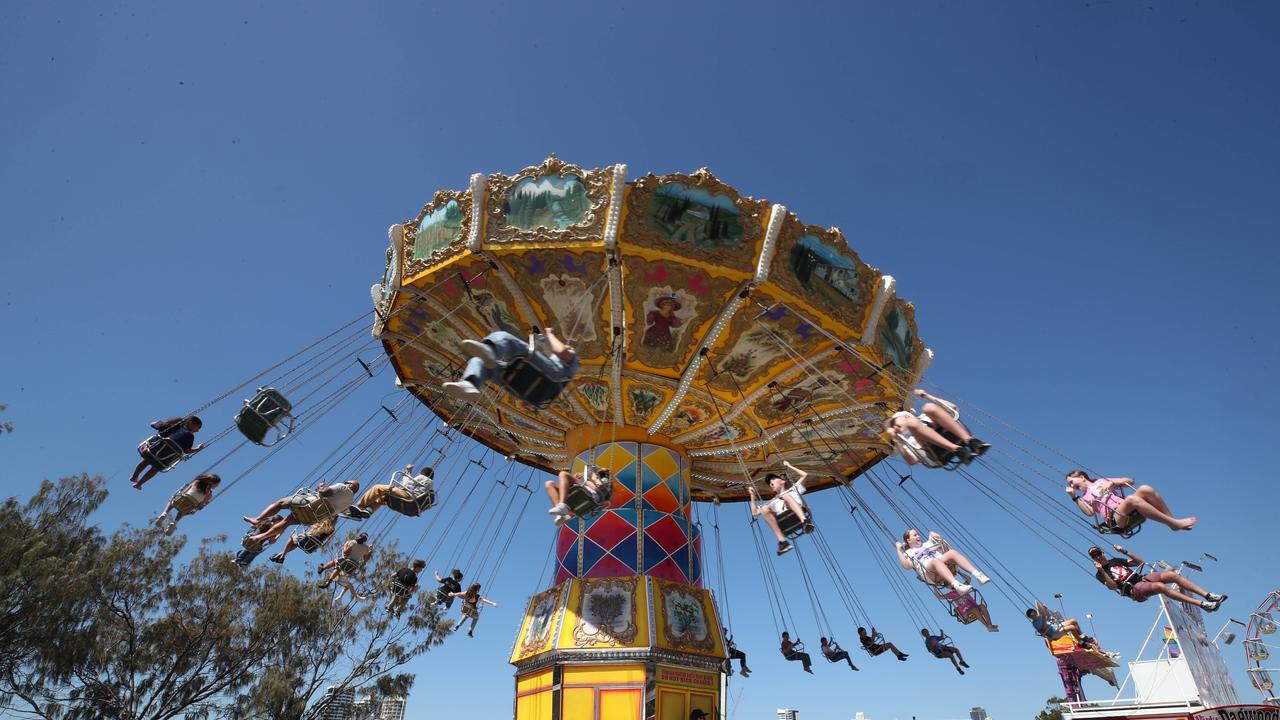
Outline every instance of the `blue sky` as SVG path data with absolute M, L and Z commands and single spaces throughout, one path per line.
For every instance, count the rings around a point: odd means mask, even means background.
M 916 303 L 921 335 L 939 355 L 928 378 L 1090 465 L 1157 485 L 1176 509 L 1202 518 L 1192 534 L 1149 528 L 1131 544 L 1142 554 L 1175 561 L 1215 553 L 1204 580 L 1232 598 L 1214 620 L 1244 616 L 1280 579 L 1274 557 L 1274 425 L 1280 205 L 1280 101 L 1275 4 L 1073 2 L 867 4 L 761 3 L 220 3 L 13 3 L 0 8 L 0 197 L 5 223 L 0 247 L 1 397 L 18 432 L 0 439 L 5 492 L 26 496 L 40 480 L 83 471 L 108 474 L 115 490 L 99 520 L 108 525 L 146 520 L 184 473 L 161 476 L 140 497 L 124 483 L 148 421 L 195 406 L 368 308 L 368 287 L 381 276 L 387 224 L 412 218 L 438 187 L 464 188 L 470 172 L 515 171 L 552 153 L 587 168 L 625 161 L 635 176 L 708 167 L 742 192 L 785 204 L 807 222 L 840 227 L 863 260 L 897 277 L 900 294 Z M 725 531 L 735 632 L 756 674 L 731 686 L 738 718 L 770 717 L 776 706 L 798 707 L 806 719 L 962 718 L 971 705 L 984 705 L 997 720 L 1028 716 L 1060 688 L 1051 660 L 1010 603 L 992 600 L 1000 634 L 948 625 L 975 669 L 964 678 L 923 655 L 909 623 L 834 496 L 812 501 L 877 625 L 916 656 L 905 664 L 859 656 L 860 674 L 823 664 L 813 678 L 780 660 L 744 519 L 729 507 Z M 536 589 L 552 532 L 538 501 L 528 513 L 475 639 L 458 638 L 419 661 L 411 712 L 466 708 L 473 717 L 504 717 L 514 684 L 505 660 L 525 598 Z M 1061 591 L 1071 614 L 1093 613 L 1102 640 L 1128 656 L 1136 650 L 1155 610 L 1113 596 L 948 474 L 918 474 L 1042 597 Z M 238 532 L 238 516 L 283 493 L 392 390 L 385 377 L 187 524 L 192 537 Z M 815 644 L 817 631 L 799 586 L 790 586 L 800 634 Z M 1238 644 L 1226 653 L 1242 699 L 1253 701 Z M 395 531 L 409 545 L 422 531 L 406 520 Z

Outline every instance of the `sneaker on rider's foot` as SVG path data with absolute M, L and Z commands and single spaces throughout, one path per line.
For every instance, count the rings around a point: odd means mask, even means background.
M 568 505 L 562 502 L 554 505 L 548 511 L 549 514 L 558 515 L 568 515 L 571 511 Z
M 803 530 L 806 534 L 814 532 L 815 526 L 811 520 L 807 519 L 803 524 Z
M 453 382 L 447 382 L 442 384 L 442 388 L 446 395 L 455 400 L 462 402 L 471 402 L 481 398 L 481 392 L 470 382 L 466 380 L 460 380 Z
M 984 585 L 990 582 L 990 578 L 980 571 L 973 572 L 973 576 L 979 583 Z
M 982 456 L 991 446 L 990 444 L 986 443 L 975 437 L 971 437 L 966 443 L 970 450 L 974 452 L 976 456 Z
M 1227 595 L 1214 593 L 1206 593 L 1205 599 L 1211 602 L 1220 604 L 1227 599 Z
M 362 520 L 370 518 L 373 510 L 359 506 L 353 505 L 344 510 L 340 515 L 349 519 Z
M 571 519 L 571 517 L 567 515 L 557 515 L 554 520 L 553 524 L 558 527 L 563 525 Z
M 1219 607 L 1221 603 L 1207 600 L 1201 602 L 1200 607 L 1206 612 L 1215 612 Z
M 460 347 L 468 356 L 479 358 L 487 369 L 494 369 L 497 365 L 497 359 L 492 346 L 482 341 L 470 339 L 461 342 Z
M 971 585 L 962 583 L 958 583 L 952 587 L 957 594 L 962 596 L 967 595 L 972 592 L 973 589 Z
M 794 549 L 792 545 L 788 540 L 784 540 L 779 542 L 777 550 L 777 555 L 781 556 Z
M 962 445 L 957 449 L 956 454 L 962 464 L 967 465 L 971 463 L 976 457 L 976 453 L 967 447 Z
M 164 530 L 166 535 L 172 535 L 176 528 L 176 520 L 168 523 Z

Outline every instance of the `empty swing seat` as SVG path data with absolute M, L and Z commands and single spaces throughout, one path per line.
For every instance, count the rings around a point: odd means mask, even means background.
M 418 517 L 425 511 L 433 507 L 436 501 L 436 495 L 430 478 L 424 483 L 408 476 L 402 471 L 397 471 L 392 479 L 390 492 L 386 495 L 385 502 L 386 507 L 397 513 L 411 517 Z
M 566 384 L 548 377 L 525 357 L 518 357 L 507 363 L 502 372 L 502 382 L 510 392 L 526 402 L 540 409 L 548 406 L 557 399 Z
M 795 539 L 807 533 L 812 532 L 814 528 L 812 512 L 806 504 L 801 504 L 807 516 L 807 522 L 802 522 L 787 506 L 782 513 L 775 514 L 780 531 L 789 539 Z
M 298 524 L 310 525 L 333 518 L 336 514 L 333 509 L 323 497 L 315 490 L 308 488 L 300 488 L 289 500 L 288 505 L 293 517 Z
M 171 438 L 161 434 L 156 434 L 141 443 L 138 448 L 139 453 L 149 464 L 160 472 L 167 472 L 188 457 L 187 451 L 177 442 Z
M 291 413 L 292 405 L 279 391 L 273 388 L 265 387 L 259 389 L 253 397 L 244 401 L 244 405 L 235 417 L 235 424 L 241 433 L 253 443 L 269 447 L 283 440 L 292 431 L 295 418 Z M 268 434 L 273 431 L 275 435 L 268 440 Z

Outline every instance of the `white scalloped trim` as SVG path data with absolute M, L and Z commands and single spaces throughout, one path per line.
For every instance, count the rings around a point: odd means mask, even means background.
M 877 287 L 874 299 L 869 321 L 862 334 L 861 345 L 865 346 L 873 344 L 880 319 L 883 314 L 884 306 L 894 297 L 896 286 L 896 280 L 891 275 L 883 275 Z
M 776 242 L 787 213 L 785 206 L 775 203 L 771 208 L 770 216 L 763 244 L 752 284 L 753 288 L 767 281 L 771 265 L 776 249 Z
M 470 179 L 471 209 L 471 225 L 467 245 L 468 249 L 474 253 L 480 252 L 482 245 L 482 227 L 484 220 L 486 176 L 480 173 L 472 174 Z

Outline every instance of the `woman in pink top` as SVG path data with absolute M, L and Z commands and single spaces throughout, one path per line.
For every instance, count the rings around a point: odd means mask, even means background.
M 1098 517 L 1101 523 L 1109 523 L 1122 530 L 1130 525 L 1135 514 L 1162 523 L 1174 530 L 1189 530 L 1198 522 L 1195 517 L 1175 518 L 1160 494 L 1149 485 L 1134 487 L 1134 480 L 1130 478 L 1103 478 L 1091 479 L 1084 470 L 1076 470 L 1067 475 L 1066 491 L 1085 515 Z M 1114 490 L 1123 486 L 1134 488 L 1128 497 L 1122 497 Z

